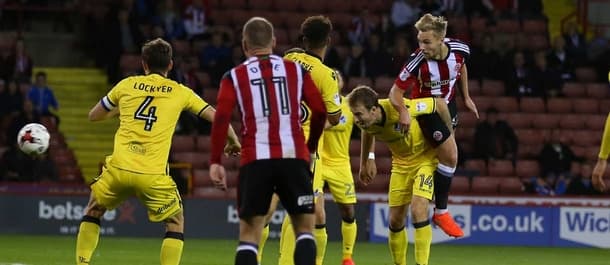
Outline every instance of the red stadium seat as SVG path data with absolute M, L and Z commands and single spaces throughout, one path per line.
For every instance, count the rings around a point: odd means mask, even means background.
M 290 42 L 290 44 L 296 44 L 300 42 L 301 34 L 300 28 L 291 28 L 289 29 L 288 30 L 288 35 Z
M 350 165 L 351 169 L 354 174 L 358 174 L 358 173 L 360 169 L 360 157 L 358 152 L 358 155 L 354 155 L 354 153 L 350 152 L 350 154 L 353 154 L 350 157 Z M 358 176 L 355 177 L 358 178 Z
M 275 9 L 279 11 L 297 11 L 300 5 L 298 4 L 302 1 L 287 1 L 277 0 L 272 2 L 274 2 Z
M 390 177 L 389 174 L 379 174 L 374 178 L 373 182 L 366 186 L 364 186 L 358 179 L 356 182 L 359 192 L 381 193 L 387 193 L 389 186 L 389 181 Z
M 375 152 L 377 157 L 390 157 L 391 155 L 391 153 L 386 144 L 381 143 L 377 143 L 376 145 L 375 143 Z
M 544 129 L 550 129 L 557 128 L 559 124 L 559 120 L 561 119 L 561 115 L 557 114 L 534 114 L 534 116 L 532 122 L 532 126 L 533 128 Z
M 276 28 L 275 27 L 274 32 L 276 39 L 276 43 L 279 44 L 290 44 L 292 43 L 290 39 L 289 40 L 289 35 L 287 31 L 285 29 L 281 28 Z
M 584 86 L 586 87 L 587 96 L 597 99 L 605 98 L 608 97 L 608 96 L 610 89 L 607 83 L 588 83 Z
M 179 40 L 175 39 L 170 43 L 172 44 L 173 52 L 175 55 L 182 56 L 190 55 L 191 53 L 191 45 L 189 41 L 183 40 Z
M 82 173 L 80 169 L 77 165 L 74 165 L 70 166 L 66 166 L 58 167 L 58 175 L 60 182 L 81 182 L 82 180 Z
M 479 81 L 480 80 L 469 80 L 468 83 L 468 88 L 470 96 L 482 96 L 481 85 Z
M 347 89 L 347 91 L 351 91 L 354 88 L 359 85 L 365 85 L 371 87 L 373 86 L 373 82 L 370 78 L 366 77 L 349 77 L 349 80 L 345 89 Z
M 472 97 L 472 99 L 476 105 L 480 113 L 485 111 L 495 104 L 495 98 L 491 97 L 479 96 L 477 97 Z M 464 109 L 459 109 L 462 110 L 466 110 L 466 108 L 462 108 Z M 458 102 L 461 102 L 461 100 L 458 100 Z
M 230 14 L 231 19 L 232 17 L 232 25 L 235 27 L 240 27 L 248 21 L 252 16 L 251 12 L 249 10 L 243 9 L 235 9 L 237 10 L 233 10 Z
M 454 131 L 455 133 L 456 140 L 461 143 L 461 142 L 466 141 L 470 142 L 473 139 L 474 135 L 474 131 L 475 131 L 474 127 L 468 127 L 460 125 L 459 126 L 460 128 Z
M 602 114 L 606 114 L 610 112 L 610 99 L 603 99 L 601 100 L 600 101 L 600 113 Z
M 578 82 L 568 82 L 563 85 L 562 90 L 563 95 L 570 98 L 579 97 L 584 97 L 586 94 L 586 89 L 584 85 L 582 83 Z
M 510 177 L 502 178 L 500 182 L 499 183 L 499 190 L 500 194 L 520 194 L 524 193 L 524 187 L 523 183 L 518 177 L 512 176 Z
M 350 29 L 352 25 L 353 18 L 354 18 L 352 14 L 348 13 L 345 11 L 340 11 L 336 9 L 332 9 L 329 3 L 329 10 L 331 10 L 334 12 L 329 14 L 329 16 L 333 24 L 333 28 L 335 28 L 338 30 L 342 30 L 346 31 Z M 338 1 L 348 3 L 351 1 L 347 1 L 340 0 Z
M 565 129 L 584 129 L 585 125 L 585 120 L 582 115 L 571 114 L 567 114 L 565 115 L 561 115 L 561 118 L 559 122 L 560 128 Z
M 595 82 L 597 78 L 597 74 L 593 68 L 589 67 L 579 67 L 575 69 L 575 75 L 577 80 L 583 82 Z
M 496 97 L 493 106 L 500 112 L 508 113 L 509 112 L 518 112 L 519 108 L 519 104 L 516 99 L 517 98 L 511 97 Z
M 604 128 L 605 122 L 607 118 L 607 115 L 587 115 L 586 118 L 585 123 L 587 128 L 591 130 L 603 130 Z
M 269 10 L 272 8 L 273 4 L 274 1 L 270 0 L 248 0 L 248 5 L 250 9 L 255 10 L 265 10 L 263 11 Z
M 488 170 L 487 169 L 487 165 L 485 161 L 481 159 L 468 159 L 470 160 L 466 160 L 464 165 L 465 169 L 476 171 L 478 172 L 478 175 L 487 175 Z
M 518 151 L 517 157 L 520 159 L 534 159 L 538 158 L 543 146 L 541 141 L 540 143 L 528 145 L 523 145 L 519 146 Z
M 541 98 L 533 98 L 526 97 L 528 98 L 521 98 L 520 101 L 520 108 L 521 112 L 534 113 L 540 113 L 545 112 L 545 104 L 543 99 Z
M 520 146 L 520 147 L 524 145 L 530 145 L 539 144 L 543 143 L 546 138 L 548 133 L 544 130 L 530 129 L 516 129 L 515 132 L 519 140 Z
M 301 9 L 304 11 L 308 13 L 326 13 L 327 11 L 327 5 L 328 1 L 326 0 L 307 0 L 306 5 L 305 3 L 301 5 Z
M 204 135 L 199 135 L 198 137 L 197 135 L 196 143 L 197 151 L 208 152 L 210 151 L 211 144 L 210 141 L 210 136 Z
M 376 159 L 377 173 L 380 174 L 391 175 L 392 161 L 391 157 L 377 157 Z
M 487 18 L 479 17 L 473 17 L 470 22 L 470 30 L 473 32 L 484 32 L 488 25 L 487 24 Z
M 460 111 L 458 114 L 458 120 L 460 129 L 463 128 L 475 128 L 477 125 L 479 121 L 473 113 L 464 111 Z
M 390 77 L 381 76 L 376 78 L 374 84 L 376 92 L 377 91 L 386 91 L 386 95 L 387 94 L 393 85 L 396 78 Z
M 492 177 L 512 176 L 515 174 L 515 170 L 513 166 L 512 161 L 508 160 L 492 160 L 488 162 L 488 175 Z
M 497 28 L 499 33 L 506 33 L 513 34 L 519 31 L 521 27 L 521 26 L 518 20 L 514 19 L 502 19 L 497 22 Z
M 352 5 L 354 1 L 336 0 L 327 0 L 327 7 L 329 11 L 334 12 L 341 12 L 350 13 L 352 10 Z M 354 10 L 357 11 L 361 11 L 359 10 Z
M 547 34 L 535 34 L 537 35 L 532 35 L 528 37 L 528 41 L 526 44 L 530 50 L 534 51 L 548 48 L 549 44 L 548 43 L 548 39 Z
M 209 89 L 205 91 L 203 96 L 202 98 L 207 102 L 213 105 L 217 102 L 218 92 L 218 90 L 216 89 Z
M 547 111 L 550 113 L 570 113 L 573 111 L 572 100 L 573 99 L 559 98 L 549 98 L 547 102 Z
M 213 184 L 210 177 L 209 172 L 207 169 L 196 169 L 194 170 L 193 171 L 193 186 L 196 187 L 213 187 Z
M 468 177 L 464 176 L 454 176 L 452 179 L 450 192 L 453 194 L 457 193 L 458 194 L 466 194 L 470 192 L 470 181 Z
M 573 107 L 575 112 L 578 113 L 596 114 L 599 113 L 599 101 L 597 100 L 598 96 L 592 96 L 592 98 L 578 99 L 573 99 Z
M 130 73 L 134 73 L 140 71 L 142 67 L 141 64 L 141 60 L 140 55 L 124 54 L 122 54 L 119 62 L 120 68 L 123 74 Z
M 172 152 L 190 152 L 195 151 L 196 144 L 195 143 L 195 137 L 190 135 L 175 135 L 172 140 L 172 144 L 171 148 Z
M 499 96 L 504 96 L 505 94 L 505 89 L 503 81 L 486 79 L 482 81 L 481 88 L 481 94 L 485 96 L 490 96 L 494 97 Z
M 209 153 L 199 152 L 177 152 L 179 153 L 174 153 L 173 157 L 175 161 L 175 162 L 179 162 L 190 163 L 194 169 L 207 168 L 209 163 L 210 154 Z
M 217 25 L 232 25 L 233 22 L 231 14 L 232 10 L 215 10 L 210 14 L 210 19 Z
M 540 166 L 538 161 L 536 160 L 518 160 L 516 166 L 516 175 L 521 178 L 526 178 L 534 176 L 538 176 L 540 173 Z
M 547 33 L 547 24 L 545 20 L 537 19 L 527 19 L 522 22 L 522 28 L 525 33 L 539 34 L 543 34 Z
M 530 128 L 533 122 L 534 114 L 526 113 L 508 113 L 505 115 L 505 119 L 508 124 L 515 129 L 526 129 Z
M 593 148 L 597 146 L 599 141 L 600 141 L 602 135 L 601 131 L 590 131 L 583 128 L 584 129 L 578 130 L 576 130 L 572 132 L 572 144 L 576 146 L 589 147 L 594 147 L 591 149 L 595 149 L 597 148 Z
M 501 178 L 485 176 L 477 176 L 472 179 L 471 188 L 471 192 L 477 194 L 497 194 L 499 189 L 499 183 L 501 180 Z
M 222 8 L 225 9 L 231 10 L 236 9 L 245 9 L 248 7 L 247 2 L 247 0 L 222 0 L 221 3 Z
M 289 13 L 285 13 L 286 17 L 284 17 L 284 20 L 287 28 L 291 29 L 292 28 L 298 28 L 300 29 L 302 23 L 307 16 L 306 14 L 299 12 L 293 12 Z M 284 2 L 289 2 L 287 1 L 286 1 Z
M 55 118 L 56 117 L 48 116 L 44 116 L 40 117 L 40 123 L 46 127 L 49 132 L 55 132 L 58 130 L 57 126 L 57 122 Z

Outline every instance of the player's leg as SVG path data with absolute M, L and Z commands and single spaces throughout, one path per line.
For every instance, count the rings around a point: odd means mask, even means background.
M 334 199 L 338 206 L 342 221 L 341 224 L 343 265 L 353 265 L 354 263 L 352 256 L 357 234 L 357 226 L 355 218 L 355 211 L 354 207 L 356 202 L 356 195 L 354 183 L 349 161 L 344 165 L 339 165 L 327 166 L 329 174 L 325 175 L 325 180 L 328 184 L 329 189 Z
M 278 265 L 290 265 L 294 264 L 293 258 L 295 245 L 294 244 L 296 240 L 290 217 L 287 214 L 284 219 L 282 224 L 280 233 L 279 252 Z
M 458 237 L 463 236 L 463 232 L 455 222 L 449 213 L 447 208 L 449 192 L 452 178 L 457 165 L 457 145 L 455 141 L 455 137 L 452 132 L 450 111 L 446 103 L 441 99 L 435 99 L 436 112 L 428 115 L 423 115 L 418 117 L 425 136 L 436 148 L 436 152 L 439 162 L 434 173 L 435 199 L 435 214 L 433 219 L 438 226 L 446 233 L 451 236 Z
M 235 260 L 236 265 L 257 265 L 258 243 L 259 245 L 262 230 L 265 224 L 265 215 L 268 213 L 273 193 L 274 183 L 271 168 L 275 167 L 271 160 L 260 160 L 248 164 L 240 168 L 238 190 L 238 203 L 240 222 L 239 244 L 236 251 Z
M 286 209 L 290 216 L 293 226 L 293 231 L 296 235 L 293 259 L 295 265 L 308 265 L 315 264 L 316 254 L 316 243 L 312 233 L 315 220 L 314 211 L 314 199 L 312 178 L 309 166 L 305 160 L 293 159 L 286 159 L 277 162 L 276 170 L 281 171 L 275 178 L 278 187 L 276 192 L 280 198 L 281 203 Z
M 390 182 L 388 192 L 389 218 L 389 225 L 388 242 L 391 254 L 394 264 L 399 265 L 405 265 L 408 244 L 407 239 L 407 232 L 405 228 L 405 222 L 408 209 L 408 204 L 412 195 L 412 189 L 408 188 L 409 180 L 408 175 L 408 171 L 400 166 L 396 166 L 396 161 L 393 161 L 392 170 L 390 178 Z
M 100 205 L 97 201 L 93 192 L 92 191 L 90 199 L 80 224 L 79 231 L 77 235 L 76 250 L 76 265 L 86 264 L 90 264 L 91 257 L 97 246 L 100 232 L 100 221 L 107 208 Z
M 277 205 L 279 201 L 279 199 L 276 194 L 273 194 L 269 208 L 267 214 L 265 215 L 264 222 L 265 224 L 263 228 L 259 244 L 257 259 L 258 263 L 261 264 L 263 253 L 264 247 L 269 235 L 269 224 L 272 217 L 277 207 Z
M 317 250 L 316 253 L 316 265 L 322 265 L 325 255 L 328 238 L 326 227 L 326 218 L 324 194 L 324 189 L 325 177 L 329 172 L 330 169 L 322 163 L 320 159 L 318 159 L 315 166 L 313 184 L 313 189 L 315 197 L 315 223 L 313 233 L 316 243 Z
M 182 201 L 176 184 L 170 176 L 163 174 L 159 175 L 141 174 L 129 174 L 136 195 L 141 202 L 147 207 L 149 220 L 153 222 L 165 222 L 166 231 L 160 249 L 160 265 L 178 265 L 181 259 L 184 243 L 184 222 Z
M 411 209 L 412 223 L 415 229 L 414 237 L 415 241 L 415 252 L 414 252 L 416 264 L 428 264 L 428 262 L 430 251 L 430 246 L 432 238 L 432 231 L 428 213 L 429 203 L 432 198 L 434 188 L 433 175 L 435 168 L 434 164 L 430 163 L 431 164 L 420 163 L 421 165 L 415 174 L 412 175 L 413 182 L 411 186 L 413 190 L 413 196 L 411 202 Z

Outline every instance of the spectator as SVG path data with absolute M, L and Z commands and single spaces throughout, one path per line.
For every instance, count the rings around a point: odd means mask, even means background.
M 208 1 L 202 0 L 193 0 L 191 4 L 187 6 L 184 13 L 183 20 L 184 25 L 188 40 L 203 40 L 208 38 L 208 25 L 207 20 L 210 14 L 210 7 Z
M 7 60 L 9 64 L 8 72 L 12 75 L 10 79 L 15 80 L 19 82 L 30 83 L 31 81 L 33 63 L 31 58 L 25 49 L 24 40 L 20 38 L 16 40 L 15 46 L 14 53 L 9 56 Z
M 440 9 L 442 15 L 446 17 L 450 17 L 463 16 L 464 14 L 464 4 L 463 0 L 441 0 L 440 3 L 441 8 Z
M 565 48 L 568 54 L 574 58 L 576 64 L 580 66 L 584 63 L 587 56 L 587 44 L 584 36 L 578 29 L 578 24 L 574 21 L 573 21 L 566 24 L 565 33 L 564 31 L 563 37 L 565 41 Z
M 565 40 L 561 37 L 556 37 L 553 42 L 552 48 L 547 56 L 548 66 L 561 74 L 561 78 L 564 82 L 569 81 L 574 79 L 574 60 L 573 55 L 565 51 Z
M 469 75 L 474 79 L 498 79 L 502 76 L 502 72 L 499 68 L 501 65 L 501 58 L 494 46 L 492 34 L 484 34 L 482 41 L 482 45 L 473 47 L 470 61 L 468 63 L 469 70 Z
M 531 73 L 531 69 L 526 66 L 524 55 L 522 52 L 515 52 L 513 56 L 512 64 L 511 65 L 506 72 L 505 79 L 506 93 L 510 96 L 514 96 L 518 98 L 525 97 L 542 97 L 544 92 L 535 90 L 530 85 Z
M 566 143 L 567 139 L 562 135 L 559 130 L 552 130 L 550 138 L 544 145 L 539 156 L 539 160 L 541 171 L 541 177 L 554 188 L 557 180 L 570 176 L 571 165 L 576 159 L 573 152 Z
M 32 103 L 35 109 L 36 113 L 40 116 L 50 116 L 55 118 L 56 124 L 59 124 L 59 117 L 50 111 L 51 107 L 54 111 L 58 110 L 59 106 L 52 89 L 47 85 L 47 76 L 45 72 L 37 72 L 35 80 L 36 78 L 35 84 L 31 88 L 28 93 L 27 97 Z
M 573 195 L 592 195 L 599 193 L 594 189 L 591 181 L 592 169 L 591 165 L 587 162 L 581 163 L 581 169 L 578 174 L 574 175 L 567 186 L 566 194 Z
M 358 16 L 353 18 L 350 30 L 348 32 L 348 38 L 352 45 L 358 44 L 360 45 L 364 45 L 369 36 L 375 31 L 376 25 L 372 22 L 368 9 L 363 9 Z
M 394 32 L 402 32 L 408 30 L 414 23 L 417 20 L 420 13 L 421 12 L 417 5 L 417 0 L 395 0 L 392 5 L 391 10 L 391 21 L 394 28 Z
M 487 161 L 495 159 L 511 159 L 515 165 L 517 152 L 518 140 L 513 128 L 505 121 L 498 117 L 498 110 L 492 107 L 487 110 L 486 118 L 477 125 L 475 129 L 474 139 L 475 151 L 476 156 Z
M 363 77 L 367 76 L 367 64 L 365 59 L 363 47 L 359 44 L 353 44 L 350 49 L 350 53 L 346 59 L 344 63 L 343 71 L 346 76 L 351 77 Z
M 380 37 L 376 34 L 372 34 L 369 38 L 369 44 L 365 52 L 365 58 L 367 69 L 367 73 L 369 77 L 374 78 L 384 75 L 388 75 L 390 71 L 391 61 L 391 56 L 382 45 Z
M 186 30 L 183 22 L 181 18 L 179 13 L 176 8 L 175 0 L 167 0 L 160 2 L 157 6 L 158 19 L 157 23 L 161 25 L 164 30 L 165 34 L 165 39 L 169 41 L 176 39 L 182 39 L 186 37 Z
M 27 124 L 32 123 L 40 123 L 40 117 L 35 111 L 33 105 L 30 100 L 26 100 L 20 99 L 23 103 L 23 108 L 16 116 L 12 121 L 9 128 L 6 132 L 7 139 L 17 139 L 17 136 L 20 129 Z
M 209 73 L 212 80 L 220 80 L 222 76 L 227 70 L 231 68 L 231 48 L 225 42 L 225 38 L 222 32 L 215 31 L 211 33 L 211 42 L 204 47 L 201 51 L 199 56 L 201 69 Z
M 596 70 L 597 75 L 600 82 L 604 82 L 609 81 L 605 78 L 607 78 L 608 69 L 610 69 L 610 39 L 604 35 L 605 33 L 603 27 L 597 27 L 593 39 L 589 42 L 588 49 L 588 60 Z
M 12 118 L 17 116 L 21 111 L 23 107 L 23 101 L 24 97 L 23 96 L 18 88 L 17 81 L 9 81 L 6 89 L 4 92 L 0 94 L 0 100 L 1 104 L 0 108 L 3 108 L 3 113 Z
M 528 19 L 546 19 L 542 11 L 543 11 L 543 5 L 542 0 L 515 0 L 517 1 L 517 5 L 518 13 L 521 18 Z
M 535 65 L 532 72 L 530 76 L 530 85 L 532 90 L 537 96 L 540 92 L 545 99 L 549 97 L 554 97 L 559 95 L 561 90 L 562 82 L 560 74 L 556 70 L 549 67 L 547 65 L 546 57 L 543 51 L 541 51 L 536 53 L 534 57 Z
M 401 71 L 409 56 L 411 48 L 405 36 L 398 34 L 395 39 L 394 44 L 392 51 L 392 68 L 389 76 L 397 75 Z
M 114 83 L 122 77 L 122 73 L 119 72 L 119 64 L 122 53 L 137 53 L 143 38 L 135 18 L 131 15 L 127 9 L 121 9 L 112 15 L 111 14 L 109 24 L 105 39 L 106 43 L 106 48 L 105 59 L 107 66 L 109 82 Z
M 420 5 L 419 7 L 420 11 L 420 16 L 427 13 L 431 13 L 432 15 L 436 16 L 440 15 L 441 11 L 441 7 L 439 2 L 437 1 L 439 0 L 423 0 Z
M 4 153 L 0 159 L 0 180 L 9 181 L 31 182 L 36 181 L 58 181 L 58 176 L 57 169 L 53 161 L 50 160 L 47 154 L 45 154 L 39 157 L 31 157 L 20 151 L 15 140 L 10 148 Z

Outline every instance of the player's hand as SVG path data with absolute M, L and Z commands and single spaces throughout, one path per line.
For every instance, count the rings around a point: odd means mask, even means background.
M 472 99 L 469 97 L 464 99 L 464 102 L 467 109 L 475 114 L 476 118 L 479 119 L 479 114 L 476 106 Z
M 595 189 L 601 192 L 602 192 L 606 190 L 606 186 L 603 180 L 603 176 L 605 172 L 607 163 L 607 161 L 599 159 L 594 168 L 592 174 L 592 183 Z
M 240 143 L 238 142 L 234 143 L 228 143 L 225 145 L 224 152 L 226 156 L 236 156 L 240 155 L 241 147 Z
M 371 183 L 374 179 L 377 173 L 376 164 L 374 159 L 367 159 L 365 163 L 360 168 L 359 177 L 361 181 L 365 186 Z
M 219 164 L 212 164 L 210 167 L 210 177 L 215 187 L 218 188 L 222 190 L 226 190 L 227 189 L 226 178 L 226 172 L 224 166 L 223 166 Z
M 404 134 L 408 133 L 411 121 L 411 118 L 408 111 L 403 111 L 405 112 L 401 112 L 399 116 L 399 123 L 401 131 Z

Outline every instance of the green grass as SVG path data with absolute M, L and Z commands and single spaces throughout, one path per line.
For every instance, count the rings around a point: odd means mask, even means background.
M 505 247 L 497 246 L 475 246 L 433 245 L 430 261 L 430 265 L 488 265 L 585 265 L 610 265 L 610 250 L 604 249 L 574 248 Z M 74 253 L 75 237 L 42 236 L 0 235 L 0 265 L 19 264 L 26 265 L 57 265 L 74 264 Z M 160 239 L 147 238 L 120 238 L 102 237 L 91 265 L 145 265 L 158 264 L 158 252 L 160 244 Z M 236 245 L 236 240 L 210 240 L 190 239 L 186 241 L 181 265 L 232 265 L 234 252 Z M 388 265 L 392 264 L 386 244 L 376 244 L 359 242 L 356 246 L 354 260 L 360 265 Z M 340 242 L 330 242 L 328 246 L 325 264 L 337 265 L 341 263 Z M 271 240 L 267 243 L 263 265 L 277 264 L 277 257 L 278 241 Z M 409 264 L 414 264 L 412 255 L 413 246 L 409 245 Z

